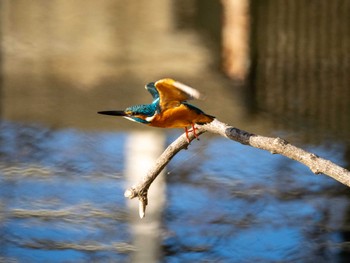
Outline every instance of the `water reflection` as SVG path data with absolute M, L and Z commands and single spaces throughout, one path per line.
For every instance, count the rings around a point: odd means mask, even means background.
M 163 237 L 161 248 L 166 259 L 176 258 L 185 261 L 199 260 L 200 258 L 228 260 L 233 257 L 240 261 L 260 259 L 269 261 L 283 259 L 296 260 L 307 257 L 332 259 L 340 250 L 344 211 L 348 205 L 346 189 L 334 181 L 323 176 L 312 176 L 306 168 L 281 156 L 276 156 L 233 143 L 228 144 L 224 139 L 203 136 L 201 142 L 193 143 L 189 150 L 177 156 L 168 169 L 168 195 L 167 208 L 164 212 L 163 227 L 154 229 Z M 137 213 L 137 208 L 126 213 L 123 195 L 125 184 L 122 173 L 125 168 L 122 153 L 126 134 L 81 132 L 74 130 L 51 130 L 42 127 L 3 122 L 1 126 L 1 191 L 2 245 L 1 256 L 7 259 L 27 259 L 29 253 L 33 259 L 47 259 L 54 255 L 57 260 L 88 260 L 126 259 L 136 248 L 130 242 L 130 233 L 127 214 Z M 343 149 L 336 146 L 332 148 L 312 148 L 316 153 L 343 163 L 340 153 Z M 253 247 L 256 253 L 250 254 Z
M 132 163 L 125 143 L 133 140 L 134 129 L 150 132 L 154 129 L 125 121 L 97 116 L 96 111 L 150 102 L 149 94 L 142 88 L 145 83 L 169 76 L 200 89 L 207 95 L 207 100 L 195 102 L 199 107 L 223 121 L 255 133 L 279 136 L 346 167 L 349 163 L 349 109 L 347 105 L 349 80 L 347 76 L 349 43 L 346 28 L 348 2 L 342 0 L 323 2 L 317 19 L 312 15 L 319 2 L 307 4 L 297 1 L 282 4 L 273 0 L 251 6 L 253 54 L 250 80 L 243 87 L 225 77 L 218 69 L 220 60 L 220 20 L 222 6 L 211 1 L 138 0 L 129 2 L 110 0 L 98 1 L 37 1 L 5 0 L 0 2 L 2 45 L 1 59 L 0 190 L 0 261 L 38 262 L 95 262 L 104 261 L 131 262 L 140 251 L 149 251 L 149 258 L 159 258 L 159 262 L 195 262 L 203 260 L 217 262 L 298 262 L 311 259 L 320 262 L 346 262 L 349 258 L 349 212 L 348 189 L 324 176 L 313 176 L 307 168 L 291 160 L 206 134 L 173 159 L 165 174 L 167 189 L 160 188 L 160 204 L 156 209 L 154 219 L 138 220 L 136 208 L 127 206 L 123 195 L 125 188 L 131 184 L 124 175 L 132 168 L 143 168 L 137 160 L 149 158 L 150 154 L 140 154 Z M 180 132 L 159 130 L 153 139 L 140 132 L 139 137 L 154 146 L 170 143 Z M 144 245 L 136 242 L 135 233 L 146 233 L 142 226 L 152 225 L 155 243 Z
M 147 217 L 140 221 L 139 212 L 139 202 L 135 200 L 128 200 L 127 204 L 130 212 L 129 221 L 129 227 L 133 237 L 133 245 L 137 248 L 131 256 L 131 262 L 141 262 L 150 263 L 158 261 L 162 254 L 161 245 L 161 237 L 162 215 L 166 201 L 166 191 L 165 180 L 163 171 L 150 187 L 148 197 L 149 201 L 146 212 Z M 125 166 L 125 175 L 129 186 L 136 185 L 141 179 L 151 167 L 164 150 L 165 137 L 164 134 L 154 132 L 132 132 L 128 134 L 125 151 L 127 159 Z
M 129 235 L 125 226 L 126 213 L 122 196 L 123 190 L 121 172 L 122 166 L 122 156 L 117 147 L 109 147 L 122 144 L 123 136 L 117 136 L 113 134 L 95 135 L 79 133 L 73 130 L 65 130 L 56 132 L 39 126 L 27 126 L 1 122 L 1 187 L 2 249 L 1 256 L 6 259 L 27 260 L 32 261 L 56 258 L 58 262 L 74 258 L 78 260 L 89 258 L 89 253 L 95 252 L 93 257 L 103 258 L 106 250 L 121 256 L 134 250 L 128 242 Z M 106 147 L 105 135 L 111 140 Z M 100 156 L 107 153 L 114 158 Z
M 198 170 L 192 170 L 188 176 L 183 177 L 180 170 L 178 175 L 172 175 L 168 177 L 171 182 L 169 190 L 169 199 L 172 204 L 169 208 L 167 219 L 169 227 L 178 230 L 166 239 L 166 248 L 171 259 L 174 253 L 184 261 L 198 260 L 205 255 L 206 259 L 215 260 L 219 259 L 229 261 L 233 258 L 238 262 L 251 262 L 255 260 L 266 262 L 282 260 L 289 262 L 302 261 L 306 258 L 314 258 L 323 262 L 332 259 L 339 250 L 338 245 L 341 240 L 341 236 L 343 217 L 338 213 L 345 210 L 348 203 L 346 189 L 338 186 L 335 182 L 329 179 L 312 176 L 307 176 L 308 172 L 304 167 L 277 155 L 272 158 L 270 154 L 259 151 L 249 150 L 245 146 L 225 144 L 225 148 L 207 147 L 206 154 L 211 158 L 206 158 Z M 217 145 L 224 144 L 224 140 L 219 139 L 211 141 Z M 335 148 L 325 150 L 331 155 L 339 150 Z M 195 213 L 187 208 L 188 207 L 196 207 Z M 233 153 L 237 153 L 230 158 L 224 158 Z M 185 227 L 180 226 L 183 222 L 187 222 Z M 182 175 L 181 180 L 177 177 Z

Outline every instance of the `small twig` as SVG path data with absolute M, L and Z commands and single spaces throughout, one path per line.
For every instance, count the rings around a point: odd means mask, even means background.
M 197 135 L 207 132 L 215 133 L 232 140 L 257 148 L 269 151 L 274 154 L 280 154 L 304 164 L 310 168 L 313 173 L 318 174 L 322 173 L 329 176 L 342 183 L 350 187 L 350 172 L 328 160 L 322 158 L 314 154 L 297 147 L 280 138 L 265 137 L 263 136 L 253 134 L 225 124 L 216 119 L 207 125 L 197 125 Z M 184 134 L 167 147 L 167 148 L 158 159 L 152 168 L 150 169 L 141 182 L 125 191 L 125 197 L 132 199 L 132 198 L 139 197 L 139 214 L 142 219 L 145 215 L 145 210 L 148 203 L 148 200 L 147 196 L 149 187 L 162 170 L 179 151 L 183 149 L 187 149 L 189 142 L 187 142 L 186 135 Z M 191 142 L 194 138 L 193 133 L 191 133 L 189 137 Z

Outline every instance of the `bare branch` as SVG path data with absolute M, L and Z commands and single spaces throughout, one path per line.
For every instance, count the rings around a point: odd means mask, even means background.
M 343 168 L 328 160 L 322 158 L 314 154 L 297 147 L 280 138 L 265 137 L 263 136 L 253 134 L 225 124 L 216 119 L 207 125 L 197 125 L 197 135 L 207 132 L 215 133 L 227 138 L 238 142 L 247 145 L 257 148 L 269 151 L 273 154 L 280 154 L 304 164 L 315 174 L 325 174 L 350 187 L 350 173 L 347 169 Z M 158 159 L 154 166 L 151 168 L 141 182 L 127 190 L 124 195 L 126 197 L 131 199 L 137 197 L 139 198 L 140 206 L 139 214 L 142 219 L 145 215 L 145 210 L 148 202 L 147 195 L 149 187 L 161 171 L 180 150 L 187 149 L 188 144 L 185 133 L 183 134 L 169 146 L 167 148 Z M 194 139 L 193 132 L 190 135 L 190 142 Z

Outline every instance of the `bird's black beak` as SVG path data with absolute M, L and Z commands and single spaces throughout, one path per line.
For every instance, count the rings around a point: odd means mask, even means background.
M 108 115 L 115 116 L 126 116 L 127 114 L 123 111 L 99 111 L 98 114 Z

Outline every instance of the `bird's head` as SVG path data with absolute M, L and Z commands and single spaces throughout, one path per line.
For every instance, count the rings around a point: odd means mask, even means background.
M 149 124 L 153 119 L 157 113 L 157 105 L 155 104 L 150 104 L 144 105 L 146 104 L 140 104 L 142 105 L 137 105 L 126 108 L 124 112 L 125 112 L 125 116 L 124 117 L 130 120 L 141 123 L 145 124 Z

